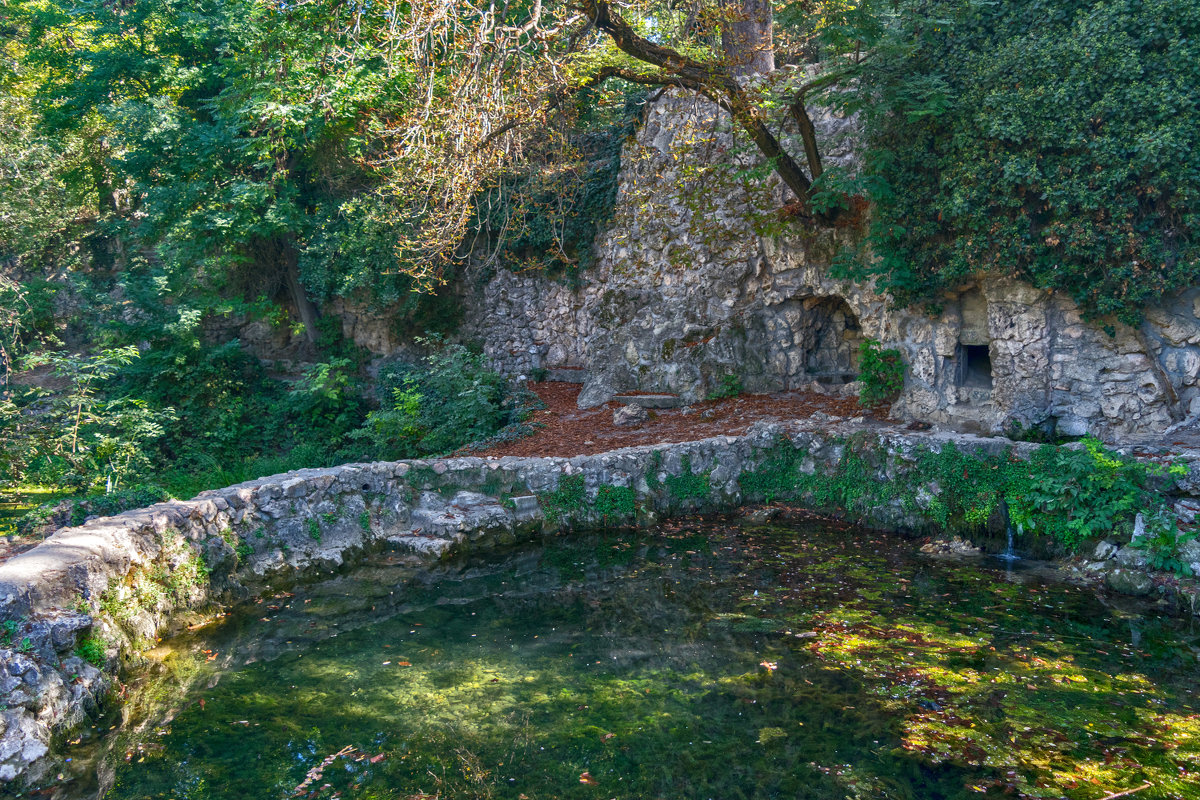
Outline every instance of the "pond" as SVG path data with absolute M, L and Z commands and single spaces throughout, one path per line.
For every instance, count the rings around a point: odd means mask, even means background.
M 161 665 L 144 685 L 130 690 L 125 723 L 76 746 L 76 764 L 88 764 L 85 775 L 58 788 L 56 796 L 112 798 L 510 798 L 516 800 L 559 798 L 892 798 L 1065 797 L 1091 800 L 1137 788 L 1135 798 L 1200 798 L 1200 703 L 1194 694 L 1200 633 L 1191 622 L 1101 602 L 1093 592 L 983 558 L 952 561 L 921 556 L 911 540 L 798 517 L 758 528 L 715 520 L 673 523 L 649 532 L 614 532 L 550 541 L 460 560 L 426 573 L 400 563 L 375 563 L 262 601 L 151 652 Z

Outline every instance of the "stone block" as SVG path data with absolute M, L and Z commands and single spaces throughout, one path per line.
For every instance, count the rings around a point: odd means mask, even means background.
M 1133 569 L 1114 569 L 1106 575 L 1106 583 L 1108 587 L 1117 593 L 1136 596 L 1143 596 L 1149 594 L 1153 589 L 1153 582 L 1150 576 L 1141 571 Z
M 620 407 L 613 412 L 613 424 L 622 427 L 639 427 L 647 422 L 649 418 L 649 413 L 645 407 L 637 404 L 633 404 Z

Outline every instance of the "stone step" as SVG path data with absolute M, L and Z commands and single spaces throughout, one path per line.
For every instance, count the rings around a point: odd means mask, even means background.
M 585 383 L 587 375 L 587 371 L 583 368 L 577 367 L 551 367 L 546 369 L 546 376 L 545 380 L 549 381 L 566 383 L 579 384 Z
M 619 394 L 612 397 L 614 401 L 627 405 L 637 405 L 649 409 L 664 409 L 681 407 L 685 404 L 679 396 L 670 394 L 623 395 Z

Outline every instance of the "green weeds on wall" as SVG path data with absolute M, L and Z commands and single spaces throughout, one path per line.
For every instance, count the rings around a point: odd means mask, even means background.
M 606 524 L 627 520 L 636 513 L 636 492 L 631 488 L 604 484 L 599 487 L 594 500 L 589 500 L 583 474 L 561 476 L 556 491 L 538 494 L 538 499 L 547 519 L 553 523 L 562 522 L 576 514 L 590 510 L 601 517 Z
M 867 339 L 860 344 L 860 370 L 859 379 L 862 385 L 860 400 L 863 406 L 872 408 L 895 400 L 903 389 L 905 368 L 901 352 L 896 349 L 881 349 L 879 341 Z
M 862 436 L 839 443 L 846 451 L 831 472 L 820 473 L 807 452 L 784 441 L 762 455 L 758 468 L 738 477 L 745 495 L 770 501 L 781 499 L 798 500 L 823 509 L 835 509 L 861 517 L 886 506 L 924 518 L 929 524 L 950 532 L 979 531 L 995 513 L 1004 513 L 1017 531 L 1046 537 L 1066 551 L 1075 553 L 1086 540 L 1109 535 L 1130 536 L 1138 512 L 1157 530 L 1175 531 L 1164 491 L 1187 470 L 1181 465 L 1166 466 L 1135 460 L 1107 450 L 1095 439 L 1085 439 L 1081 448 L 1042 446 L 1024 461 L 1009 451 L 996 455 L 964 452 L 949 442 L 939 450 L 920 449 L 906 462 L 888 453 L 878 441 Z
M 702 500 L 708 497 L 711 488 L 710 481 L 711 469 L 700 473 L 693 473 L 690 456 L 684 455 L 681 459 L 681 469 L 679 475 L 667 475 L 664 482 L 672 499 L 680 501 L 693 500 Z

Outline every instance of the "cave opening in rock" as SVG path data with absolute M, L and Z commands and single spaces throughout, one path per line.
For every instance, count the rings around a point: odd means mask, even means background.
M 804 355 L 803 361 L 805 374 L 808 379 L 828 384 L 843 384 L 856 380 L 858 373 L 859 348 L 864 338 L 858 318 L 842 297 L 812 297 L 804 301 L 800 340 Z
M 958 385 L 965 388 L 990 390 L 993 385 L 992 364 L 988 345 L 970 345 L 962 344 L 960 348 L 958 363 Z

